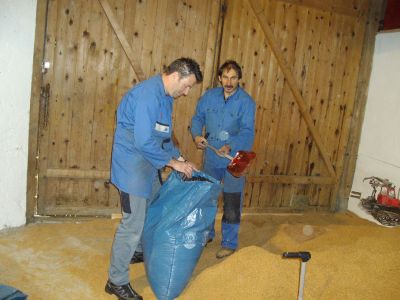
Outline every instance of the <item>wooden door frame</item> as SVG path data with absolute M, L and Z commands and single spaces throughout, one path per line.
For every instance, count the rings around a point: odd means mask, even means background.
M 37 0 L 36 21 L 33 63 L 32 80 L 31 87 L 29 128 L 28 151 L 27 187 L 26 198 L 26 218 L 27 222 L 31 222 L 37 214 L 38 183 L 39 177 L 38 179 L 39 138 L 40 130 L 39 126 L 40 112 L 40 90 L 43 82 L 42 71 L 42 62 L 44 55 L 44 47 L 46 35 L 47 18 L 48 0 Z

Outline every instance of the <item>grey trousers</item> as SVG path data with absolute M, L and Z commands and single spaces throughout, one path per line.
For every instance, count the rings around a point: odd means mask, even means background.
M 153 184 L 153 193 L 150 199 L 139 197 L 121 192 L 122 219 L 116 231 L 112 248 L 111 258 L 109 270 L 109 280 L 116 285 L 123 285 L 129 283 L 129 271 L 130 261 L 133 255 L 136 250 L 141 251 L 141 239 L 146 213 L 147 207 L 152 201 L 160 186 L 159 180 L 157 178 Z

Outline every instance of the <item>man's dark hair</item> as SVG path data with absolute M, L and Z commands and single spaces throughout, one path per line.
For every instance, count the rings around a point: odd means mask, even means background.
M 203 81 L 203 75 L 201 71 L 198 63 L 194 60 L 190 58 L 186 58 L 182 57 L 182 58 L 177 59 L 171 63 L 168 67 L 166 67 L 165 73 L 168 75 L 177 72 L 181 78 L 186 77 L 192 74 L 196 76 L 195 77 L 198 84 L 199 83 Z
M 218 70 L 218 76 L 221 76 L 224 70 L 230 71 L 228 70 L 234 69 L 236 72 L 238 76 L 238 79 L 241 79 L 242 77 L 242 71 L 240 66 L 236 61 L 232 60 L 227 60 L 226 62 L 222 64 Z

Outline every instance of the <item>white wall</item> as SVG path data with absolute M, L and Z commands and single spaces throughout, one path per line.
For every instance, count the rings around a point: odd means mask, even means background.
M 37 0 L 0 0 L 0 150 L 0 228 L 19 226 L 25 224 L 27 177 L 28 139 L 29 115 L 33 55 L 36 18 L 36 6 Z
M 362 198 L 369 196 L 372 190 L 367 181 L 363 182 L 363 178 L 373 176 L 390 179 L 398 188 L 400 185 L 400 32 L 378 33 L 376 40 L 371 77 L 370 82 L 366 109 L 354 179 L 352 187 L 352 191 L 362 192 Z M 349 207 L 350 207 L 352 198 L 350 198 Z

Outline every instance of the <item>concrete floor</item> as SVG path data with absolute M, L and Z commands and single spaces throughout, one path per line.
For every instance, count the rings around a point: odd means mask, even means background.
M 313 258 L 307 263 L 306 284 L 304 294 L 304 299 L 400 299 L 400 228 L 386 228 L 359 218 L 351 213 L 331 214 L 314 214 L 282 215 L 264 214 L 243 216 L 240 237 L 240 249 L 234 255 L 222 260 L 217 260 L 214 253 L 219 249 L 220 235 L 204 249 L 190 282 L 178 299 L 296 299 L 297 295 L 300 262 L 296 260 L 285 260 L 280 257 L 284 251 L 310 251 Z M 117 299 L 107 295 L 104 290 L 111 246 L 115 229 L 120 220 L 102 219 L 76 220 L 71 219 L 61 220 L 49 219 L 42 222 L 0 232 L 0 284 L 13 286 L 28 294 L 29 299 Z M 146 278 L 143 264 L 131 265 L 131 279 L 133 287 L 146 299 L 156 299 Z M 220 215 L 218 215 L 216 225 L 220 223 Z

